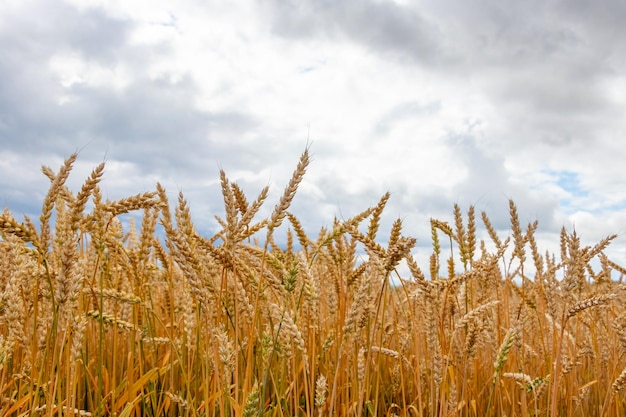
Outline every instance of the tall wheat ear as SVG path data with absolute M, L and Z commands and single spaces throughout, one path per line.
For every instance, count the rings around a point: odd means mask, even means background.
M 305 174 L 307 168 L 310 162 L 308 147 L 300 157 L 298 164 L 279 202 L 272 213 L 267 228 L 268 232 L 268 236 L 270 236 L 276 228 L 280 226 L 283 220 L 286 215 L 286 211 L 289 207 L 296 193 L 297 189 Z

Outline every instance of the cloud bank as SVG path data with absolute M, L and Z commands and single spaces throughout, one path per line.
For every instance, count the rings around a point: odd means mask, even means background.
M 217 171 L 222 168 L 252 196 L 269 183 L 275 202 L 305 146 L 310 143 L 313 161 L 293 208 L 312 235 L 336 217 L 349 217 L 372 205 L 387 191 L 391 192 L 385 228 L 398 216 L 404 220 L 407 233 L 417 237 L 420 252 L 426 253 L 429 240 L 428 218 L 450 219 L 453 203 L 488 211 L 497 227 L 506 232 L 508 198 L 516 200 L 523 222 L 538 219 L 546 242 L 554 242 L 561 227 L 575 228 L 590 244 L 610 233 L 623 233 L 626 219 L 626 175 L 623 171 L 626 91 L 625 6 L 618 0 L 596 4 L 579 1 L 505 3 L 489 0 L 471 4 L 461 1 L 328 1 L 316 0 L 210 2 L 187 0 L 175 3 L 138 1 L 125 2 L 28 0 L 3 2 L 0 11 L 0 199 L 12 211 L 36 216 L 48 184 L 38 168 L 43 164 L 56 168 L 74 150 L 81 154 L 70 184 L 78 187 L 96 163 L 108 161 L 103 188 L 111 199 L 152 189 L 158 180 L 174 195 L 181 189 L 190 201 L 194 216 L 208 235 L 217 227 L 213 215 L 222 213 Z M 614 254 L 618 262 L 623 259 L 623 241 L 618 240 Z

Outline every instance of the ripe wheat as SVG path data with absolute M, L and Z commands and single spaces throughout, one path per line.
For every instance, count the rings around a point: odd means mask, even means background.
M 57 173 L 45 166 L 42 171 L 52 184 L 43 201 L 38 226 L 29 217 L 19 222 L 7 208 L 0 217 L 0 415 L 85 416 L 362 416 L 369 415 L 434 416 L 621 416 L 625 414 L 626 354 L 625 268 L 604 254 L 614 235 L 592 246 L 584 246 L 577 234 L 561 230 L 559 254 L 542 253 L 535 235 L 538 223 L 522 226 L 516 205 L 509 201 L 510 231 L 497 230 L 485 212 L 480 215 L 485 229 L 478 227 L 473 206 L 465 213 L 455 204 L 450 220 L 430 219 L 432 248 L 429 266 L 418 265 L 412 254 L 417 240 L 406 234 L 401 220 L 396 220 L 384 237 L 380 229 L 385 207 L 393 197 L 386 192 L 376 204 L 344 221 L 329 219 L 329 226 L 312 235 L 290 208 L 310 162 L 307 148 L 270 216 L 259 218 L 270 191 L 265 186 L 252 201 L 220 170 L 224 214 L 216 217 L 221 229 L 207 236 L 195 226 L 188 203 L 181 193 L 172 204 L 163 186 L 116 201 L 104 201 L 99 187 L 105 164 L 98 165 L 75 194 L 66 184 L 77 155 L 70 155 Z

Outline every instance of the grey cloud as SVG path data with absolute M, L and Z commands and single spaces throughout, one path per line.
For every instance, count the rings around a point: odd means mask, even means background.
M 274 33 L 289 38 L 307 38 L 321 36 L 336 40 L 345 39 L 376 51 L 381 54 L 403 60 L 408 60 L 438 65 L 448 61 L 440 49 L 439 40 L 441 34 L 438 26 L 427 20 L 418 11 L 398 5 L 392 2 L 362 1 L 356 0 L 339 2 L 318 0 L 301 1 L 295 0 L 285 2 L 273 0 L 266 5 Z
M 561 1 L 547 2 L 538 1 L 520 2 L 444 0 L 436 2 L 399 5 L 393 2 L 355 1 L 334 2 L 315 0 L 293 0 L 286 2 L 272 1 L 266 4 L 273 31 L 281 36 L 294 39 L 313 38 L 353 42 L 377 54 L 384 60 L 390 59 L 408 66 L 417 64 L 455 82 L 472 83 L 503 116 L 504 123 L 520 133 L 503 138 L 514 146 L 529 143 L 547 142 L 557 146 L 587 140 L 597 134 L 597 126 L 608 126 L 611 120 L 621 117 L 622 105 L 607 94 L 607 85 L 621 76 L 626 57 L 626 29 L 623 24 L 626 13 L 626 6 L 619 0 L 598 3 Z M 377 133 L 387 132 L 389 120 L 379 121 Z
M 10 143 L 15 152 L 66 156 L 83 147 L 97 149 L 94 159 L 102 159 L 103 145 L 108 157 L 121 160 L 142 161 L 141 168 L 147 171 L 157 168 L 166 174 L 182 166 L 190 170 L 206 165 L 208 161 L 224 155 L 223 144 L 238 140 L 241 134 L 257 125 L 257 121 L 244 113 L 233 111 L 208 113 L 194 109 L 194 103 L 199 87 L 186 75 L 174 83 L 164 79 L 148 79 L 143 68 L 154 58 L 165 56 L 169 51 L 167 45 L 131 46 L 125 42 L 134 24 L 106 16 L 102 11 L 91 9 L 81 12 L 62 3 L 44 13 L 21 10 L 14 16 L 4 16 L 7 23 L 0 34 L 0 133 L 0 140 Z M 122 63 L 133 71 L 131 84 L 120 91 L 79 83 L 64 88 L 49 70 L 48 64 L 53 55 L 63 51 L 77 51 L 83 59 L 99 62 L 107 69 Z M 70 96 L 71 100 L 60 106 L 58 102 L 60 96 Z M 97 144 L 93 147 L 87 146 L 93 142 Z
M 85 97 L 88 106 L 93 106 L 90 110 L 92 122 L 87 127 L 95 136 L 111 145 L 111 157 L 122 160 L 142 160 L 142 168 L 148 172 L 157 170 L 165 174 L 183 166 L 190 171 L 200 168 L 214 158 L 213 151 L 220 147 L 220 143 L 235 141 L 238 135 L 256 125 L 256 121 L 243 113 L 233 112 L 218 112 L 212 113 L 196 111 L 193 107 L 195 85 L 189 80 L 174 85 L 156 80 L 144 80 L 136 83 L 122 95 L 104 91 L 95 91 Z
M 492 67 L 503 67 L 514 69 L 520 66 L 543 65 L 547 61 L 567 60 L 573 55 L 575 59 L 598 58 L 609 49 L 598 41 L 608 41 L 596 34 L 605 31 L 604 20 L 612 21 L 611 32 L 614 36 L 623 31 L 620 18 L 626 16 L 618 0 L 606 2 L 602 8 L 594 4 L 591 15 L 597 17 L 587 22 L 586 18 L 590 10 L 580 2 L 572 7 L 568 1 L 546 2 L 534 1 L 509 3 L 493 0 L 470 2 L 459 0 L 444 0 L 436 2 L 399 5 L 391 1 L 349 1 L 299 0 L 275 1 L 265 3 L 273 32 L 280 36 L 296 39 L 322 37 L 334 40 L 346 40 L 359 44 L 384 56 L 403 61 L 410 65 L 417 63 L 449 73 L 464 74 L 468 68 L 481 69 Z M 597 11 L 601 9 L 611 10 L 615 13 Z M 598 65 L 589 65 L 596 72 Z M 623 44 L 617 37 L 614 43 Z
M 19 53 L 35 59 L 44 59 L 54 50 L 60 48 L 71 48 L 79 51 L 89 58 L 97 59 L 102 62 L 110 60 L 114 58 L 120 45 L 124 43 L 133 26 L 133 22 L 110 18 L 98 9 L 88 9 L 81 11 L 61 1 L 52 1 L 36 3 L 37 10 L 28 10 L 29 5 L 25 4 L 16 10 L 14 14 L 5 13 L 3 17 L 4 22 L 1 29 L 3 52 L 12 54 Z
M 474 205 L 479 211 L 486 211 L 495 227 L 502 230 L 508 230 L 510 226 L 508 212 L 508 200 L 512 199 L 518 207 L 522 224 L 539 220 L 543 230 L 550 229 L 557 232 L 561 225 L 555 223 L 558 204 L 557 198 L 541 194 L 512 182 L 510 173 L 506 169 L 502 158 L 489 155 L 477 145 L 475 138 L 470 135 L 451 135 L 446 139 L 452 148 L 453 152 L 468 169 L 468 176 L 452 192 L 456 193 L 455 200 L 462 206 Z
M 45 193 L 48 183 L 38 169 L 42 162 L 57 170 L 54 160 L 61 161 L 71 153 L 80 150 L 80 163 L 92 167 L 104 159 L 109 162 L 103 185 L 116 182 L 115 192 L 125 193 L 130 184 L 120 184 L 137 178 L 120 178 L 120 172 L 113 172 L 114 162 L 125 162 L 131 176 L 159 177 L 183 185 L 190 195 L 197 196 L 199 207 L 206 207 L 207 195 L 219 199 L 219 190 L 201 189 L 203 185 L 217 180 L 217 169 L 221 161 L 234 161 L 255 169 L 266 159 L 262 152 L 244 144 L 240 137 L 259 123 L 245 113 L 227 110 L 210 113 L 196 110 L 194 105 L 199 86 L 186 74 L 177 83 L 164 79 L 150 79 L 145 73 L 145 66 L 153 60 L 168 55 L 168 45 L 132 46 L 127 43 L 127 37 L 133 27 L 132 23 L 114 19 L 95 9 L 80 12 L 69 6 L 54 1 L 55 6 L 45 11 L 19 9 L 15 15 L 4 16 L 0 31 L 0 142 L 5 144 L 15 158 L 0 167 L 0 174 L 10 182 L 4 182 L 0 199 L 18 212 L 37 214 L 40 202 L 32 195 Z M 131 73 L 130 84 L 119 91 L 79 82 L 65 88 L 49 70 L 49 61 L 55 54 L 65 51 L 77 52 L 84 60 L 96 62 L 106 68 L 114 68 L 118 63 L 127 66 Z M 25 170 L 24 161 L 29 161 L 28 171 L 34 173 L 34 178 L 12 177 L 12 171 L 17 168 Z M 80 181 L 86 176 L 75 168 L 70 179 Z M 58 98 L 65 95 L 72 98 L 61 106 Z M 144 191 L 135 187 L 130 193 Z M 177 190 L 169 188 L 174 198 Z M 43 7 L 50 4 L 45 2 L 37 5 Z
M 555 13 L 565 17 L 569 20 L 576 23 L 581 29 L 586 31 L 587 35 L 596 39 L 606 41 L 610 41 L 603 50 L 618 48 L 622 49 L 626 43 L 623 37 L 618 35 L 624 32 L 624 20 L 626 17 L 626 5 L 623 1 L 617 0 L 606 0 L 600 3 L 581 0 L 562 0 L 555 3 L 554 8 Z
M 431 15 L 446 32 L 446 38 L 454 40 L 447 45 L 462 64 L 455 68 L 456 73 L 465 72 L 500 115 L 498 122 L 506 129 L 491 133 L 501 136 L 497 141 L 506 141 L 509 155 L 512 149 L 525 151 L 541 142 L 555 148 L 598 140 L 604 129 L 623 117 L 623 105 L 612 97 L 607 87 L 620 79 L 626 56 L 626 29 L 623 24 L 626 12 L 623 2 L 613 1 L 598 3 L 561 1 L 545 2 L 538 1 L 509 3 L 487 0 L 478 5 L 457 0 L 444 1 L 431 5 Z
M 598 84 L 590 80 L 586 83 L 575 83 L 557 76 L 534 77 L 530 75 L 514 76 L 508 79 L 504 78 L 493 90 L 502 100 L 509 99 L 514 106 L 522 104 L 526 111 L 531 108 L 540 108 L 552 114 L 563 114 L 580 116 L 604 114 L 612 109 L 610 103 L 602 93 Z
M 382 136 L 386 135 L 395 123 L 410 119 L 422 117 L 429 117 L 439 112 L 441 108 L 441 103 L 438 101 L 423 103 L 412 101 L 397 104 L 385 114 L 375 123 L 374 130 L 374 134 L 377 136 L 382 135 Z
M 606 130 L 610 130 L 617 120 L 622 119 L 623 110 L 621 105 L 608 96 L 602 82 L 590 79 L 584 80 L 573 77 L 554 75 L 526 74 L 522 76 L 513 75 L 507 80 L 493 81 L 486 91 L 490 93 L 509 129 L 506 140 L 516 149 L 530 149 L 538 144 L 547 144 L 557 149 L 572 144 L 583 144 L 599 140 Z
M 410 57 L 418 61 L 427 62 L 439 61 L 441 52 L 438 48 L 438 38 L 440 34 L 437 27 L 427 21 L 416 12 L 391 3 L 372 3 L 356 2 L 360 6 L 354 10 L 343 10 L 340 16 L 345 23 L 348 35 L 353 38 L 386 54 L 390 52 L 402 56 L 404 52 L 408 51 Z
M 48 61 L 54 54 L 64 50 L 77 50 L 92 59 L 107 60 L 121 45 L 132 25 L 107 18 L 97 11 L 88 11 L 81 13 L 72 8 L 61 3 L 53 2 L 39 5 L 48 8 L 43 14 L 41 10 L 20 10 L 17 14 L 4 17 L 6 23 L 0 31 L 0 96 L 0 136 L 3 140 L 12 141 L 22 151 L 34 152 L 43 144 L 51 140 L 62 140 L 69 135 L 68 129 L 80 130 L 78 126 L 74 127 L 75 115 L 58 106 L 57 99 L 64 92 L 57 81 L 48 70 Z M 50 132 L 57 132 L 55 137 L 49 137 Z
M 447 47 L 465 63 L 461 68 L 468 66 L 478 69 L 500 66 L 513 69 L 537 65 L 541 66 L 547 63 L 596 56 L 601 56 L 606 49 L 599 41 L 597 33 L 604 31 L 604 19 L 588 19 L 589 11 L 574 6 L 572 1 L 551 1 L 503 2 L 495 0 L 486 0 L 475 2 L 468 2 L 460 0 L 444 0 L 423 6 L 431 19 L 437 23 L 448 40 Z M 618 4 L 619 0 L 605 1 L 601 4 L 584 2 L 592 9 L 610 8 Z M 598 69 L 597 61 L 592 67 Z

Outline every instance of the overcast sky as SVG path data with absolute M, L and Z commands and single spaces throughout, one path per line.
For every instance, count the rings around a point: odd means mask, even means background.
M 313 159 L 292 209 L 312 236 L 336 217 L 348 218 L 377 202 L 386 190 L 391 192 L 380 240 L 385 239 L 394 218 L 404 219 L 405 233 L 418 238 L 417 258 L 424 261 L 429 253 L 429 217 L 451 221 L 453 203 L 486 211 L 505 237 L 508 232 L 508 198 L 516 200 L 523 223 L 539 220 L 543 249 L 556 249 L 560 227 L 575 228 L 589 245 L 610 233 L 626 233 L 626 4 L 621 0 L 505 1 L 497 0 L 380 1 L 370 0 L 176 0 L 4 0 L 0 2 L 0 201 L 17 215 L 38 216 L 49 183 L 39 170 L 42 163 L 57 170 L 65 157 L 78 150 L 81 154 L 69 184 L 77 190 L 95 165 L 106 159 L 107 167 L 102 187 L 106 197 L 113 199 L 151 190 L 159 180 L 174 200 L 180 189 L 188 197 L 199 231 L 209 236 L 217 230 L 213 216 L 223 214 L 218 174 L 220 167 L 253 198 L 265 184 L 272 186 L 268 212 L 277 201 L 308 142 Z M 617 263 L 626 264 L 626 238 L 618 239 L 610 252 Z

